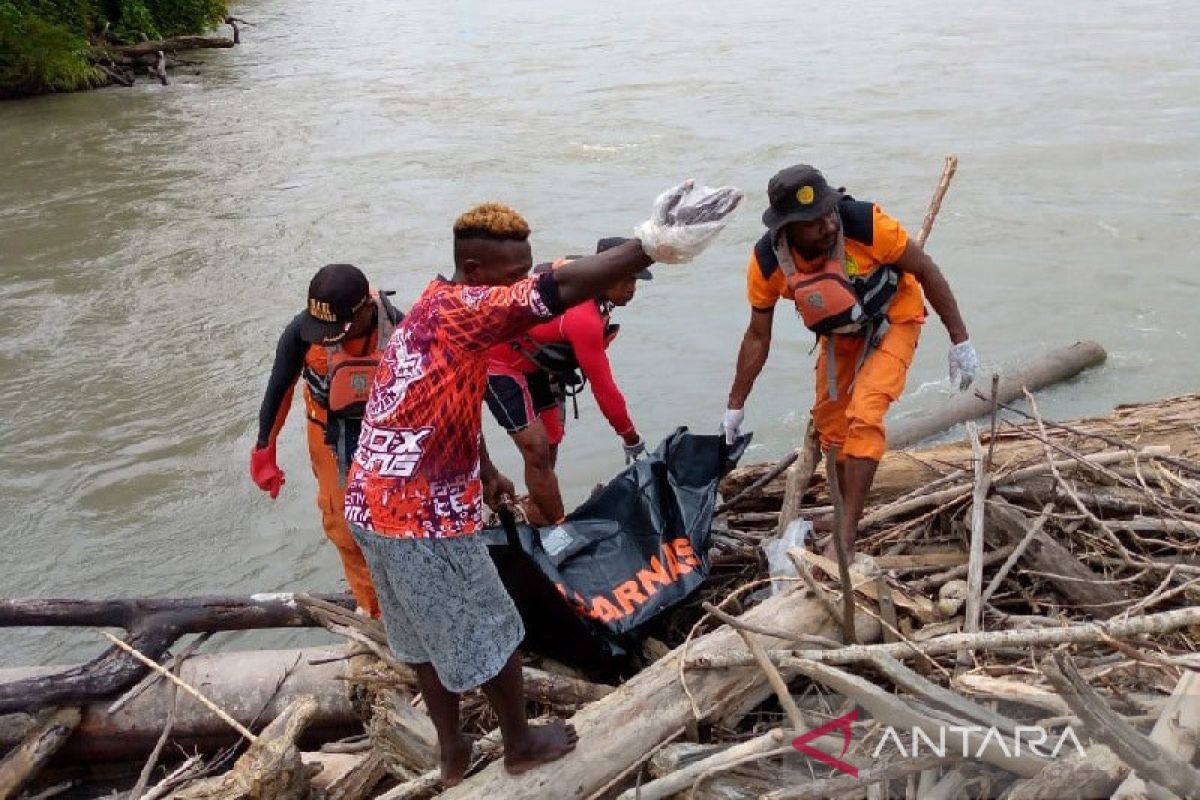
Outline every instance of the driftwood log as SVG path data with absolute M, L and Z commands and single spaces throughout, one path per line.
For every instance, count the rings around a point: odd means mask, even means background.
M 287 627 L 316 627 L 320 624 L 296 604 L 292 594 L 266 594 L 247 597 L 204 597 L 180 599 L 146 599 L 95 601 L 50 599 L 10 600 L 0 601 L 0 627 L 70 626 L 75 627 L 121 627 L 128 632 L 125 642 L 155 661 L 160 659 L 170 645 L 185 634 Z M 83 703 L 107 697 L 135 683 L 148 669 L 115 646 L 88 663 L 59 672 L 0 683 L 0 713 L 34 711 L 47 706 Z M 322 599 L 352 609 L 353 601 L 347 594 Z
M 492 765 L 441 796 L 446 800 L 484 797 L 493 800 L 539 797 L 587 797 L 620 779 L 660 745 L 674 737 L 694 720 L 694 707 L 703 718 L 713 716 L 766 684 L 765 675 L 757 668 L 687 672 L 687 692 L 681 684 L 681 661 L 684 657 L 683 646 L 660 659 L 606 697 L 585 707 L 571 719 L 580 737 L 577 749 L 565 758 L 519 776 L 508 775 L 500 764 Z M 766 600 L 739 618 L 746 624 L 764 626 L 790 635 L 809 634 L 835 636 L 839 629 L 820 602 L 791 591 Z M 741 645 L 738 633 L 724 626 L 691 642 L 687 652 L 696 657 Z M 765 645 L 780 641 L 763 638 Z
M 236 44 L 233 39 L 222 37 L 190 36 L 180 36 L 166 39 L 146 41 L 128 45 L 122 45 L 111 48 L 116 52 L 125 55 L 135 56 L 140 55 L 153 55 L 160 51 L 171 53 L 190 50 L 231 48 Z
M 1045 535 L 1036 534 L 1027 545 L 1020 559 L 1026 569 L 1039 573 L 1082 613 L 1100 619 L 1108 619 L 1127 608 L 1129 601 L 1117 584 L 1107 582 L 1075 557 L 1067 548 Z M 1033 523 L 1032 519 L 1002 500 L 988 501 L 985 516 L 990 525 L 1008 544 L 1015 545 L 1022 541 Z
M 80 711 L 76 708 L 60 708 L 44 712 L 23 740 L 0 761 L 0 800 L 9 800 L 16 797 L 25 784 L 60 750 L 80 723 Z
M 304 694 L 318 699 L 319 711 L 308 724 L 306 741 L 331 741 L 362 732 L 361 717 L 350 701 L 349 685 L 397 689 L 411 694 L 416 691 L 415 676 L 387 671 L 381 678 L 354 674 L 344 646 L 340 645 L 283 650 L 261 650 L 193 655 L 182 662 L 180 679 L 203 689 L 207 696 L 244 726 L 253 727 L 280 714 L 286 706 Z M 114 701 L 106 699 L 83 704 L 81 725 L 63 748 L 62 756 L 78 763 L 143 759 L 152 749 L 172 706 L 171 688 L 160 679 L 113 710 Z M 211 752 L 234 743 L 238 735 L 201 704 L 179 693 L 170 741 L 191 750 Z M 533 701 L 570 711 L 612 692 L 612 687 L 525 667 L 526 693 Z M 34 720 L 25 714 L 0 715 L 0 751 L 17 745 L 28 733 Z M 0 682 L 39 680 L 62 671 L 58 667 L 0 669 Z
M 1126 720 L 1115 713 L 1079 673 L 1072 659 L 1063 653 L 1053 653 L 1043 661 L 1041 669 L 1078 717 L 1084 722 L 1090 735 L 1108 746 L 1123 761 L 1135 770 L 1143 780 L 1154 783 L 1181 797 L 1194 797 L 1200 786 L 1200 771 L 1174 753 L 1165 749 L 1155 741 L 1141 734 Z
M 387 775 L 387 769 L 382 756 L 378 751 L 372 750 L 363 754 L 361 760 L 351 768 L 335 778 L 331 776 L 318 787 L 324 791 L 326 800 L 359 800 L 368 796 Z M 319 782 L 314 778 L 314 785 Z
M 267 726 L 259 737 L 238 760 L 231 771 L 223 776 L 210 778 L 190 786 L 172 795 L 172 800 L 310 800 L 312 792 L 308 769 L 302 760 L 296 741 L 319 710 L 317 698 L 306 696 L 297 699 Z
M 1188 763 L 1192 763 L 1200 743 L 1200 672 L 1189 671 L 1184 673 L 1155 724 L 1148 739 L 1161 746 L 1169 753 Z M 1124 780 L 1113 795 L 1113 800 L 1135 800 L 1146 796 L 1152 800 L 1170 800 L 1171 794 L 1158 786 L 1148 785 L 1139 775 L 1131 774 Z
M 1141 446 L 1170 446 L 1171 457 L 1200 459 L 1200 441 L 1195 432 L 1200 422 L 1200 394 L 1190 394 L 1150 403 L 1119 407 L 1110 415 L 1072 422 L 1070 428 L 1081 433 L 1123 440 Z M 965 474 L 972 467 L 972 453 L 969 443 L 961 441 L 912 452 L 888 452 L 878 468 L 869 499 L 872 506 L 893 501 L 946 474 L 961 470 Z M 996 440 L 992 463 L 999 466 L 1012 461 L 1041 460 L 1041 446 L 1039 442 L 1007 433 L 999 433 Z M 742 510 L 779 511 L 785 491 L 785 478 L 780 476 L 763 487 L 757 498 L 747 498 L 738 505 Z M 773 467 L 770 463 L 742 466 L 730 472 L 722 482 L 721 493 L 730 498 Z M 819 469 L 805 501 L 805 506 L 828 504 L 823 469 Z M 1047 423 L 1052 440 L 1066 437 L 1068 431 Z
M 1103 364 L 1107 357 L 1106 351 L 1097 342 L 1085 341 L 1050 351 L 1038 357 L 1007 366 L 1001 370 L 998 391 L 998 402 L 1007 403 L 1022 397 L 1023 388 L 1034 391 L 1071 379 L 1087 369 Z M 992 401 L 990 396 L 983 397 L 973 392 L 964 392 L 950 398 L 919 416 L 903 420 L 888 428 L 888 447 L 892 449 L 908 447 L 961 423 L 986 417 L 992 412 Z
M 207 697 L 245 726 L 256 729 L 303 695 L 316 696 L 320 709 L 307 724 L 313 740 L 334 740 L 363 731 L 347 694 L 345 649 L 340 646 L 285 650 L 251 651 L 196 655 L 184 661 L 178 670 L 182 680 L 203 690 Z M 76 763 L 139 760 L 151 751 L 174 702 L 176 706 L 171 741 L 190 750 L 210 752 L 234 743 L 239 735 L 206 708 L 180 691 L 176 701 L 167 681 L 157 681 L 113 713 L 108 699 L 82 705 L 82 720 L 60 755 Z M 30 726 L 30 719 L 21 713 L 0 717 L 0 749 L 17 744 Z M 11 678 L 25 679 L 52 672 L 53 668 L 0 670 L 0 680 Z
M 1091 745 L 1082 756 L 1077 755 L 1052 761 L 1037 776 L 1016 782 L 1005 800 L 1086 800 L 1109 797 L 1113 790 L 1130 769 L 1104 745 Z

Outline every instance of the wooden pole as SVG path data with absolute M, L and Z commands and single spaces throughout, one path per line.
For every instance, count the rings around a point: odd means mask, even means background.
M 821 459 L 819 439 L 814 423 L 810 417 L 807 424 L 803 441 L 793 455 L 800 455 L 788 470 L 784 497 L 776 531 L 776 537 L 782 537 L 793 520 L 798 516 L 803 497 L 808 488 L 814 473 Z
M 969 556 L 968 581 L 964 626 L 964 632 L 973 633 L 979 630 L 982 616 L 982 579 L 983 575 L 985 503 L 991 483 L 991 477 L 987 470 L 987 463 L 974 422 L 967 422 L 967 429 L 973 455 L 975 480 L 972 496 L 971 529 Z M 961 651 L 958 658 L 959 665 L 964 667 L 967 657 L 967 651 Z
M 182 689 L 224 721 L 242 736 L 251 742 L 257 741 L 257 737 L 240 723 L 189 684 L 176 676 L 156 662 L 148 658 L 116 637 L 105 631 L 100 633 L 113 644 L 126 652 Z
M 837 472 L 837 465 L 839 448 L 833 445 L 828 452 L 828 462 L 831 466 L 827 470 L 827 480 L 834 509 L 834 519 L 833 542 L 836 555 L 842 594 L 842 620 L 843 642 L 848 645 L 857 643 L 854 626 L 854 596 L 849 569 L 849 556 L 841 534 L 842 525 L 845 518 L 845 511 L 841 495 Z
M 932 197 L 916 239 L 917 244 L 923 247 L 930 233 L 950 184 L 957 170 L 958 160 L 955 155 L 948 155 L 945 159 L 943 171 Z

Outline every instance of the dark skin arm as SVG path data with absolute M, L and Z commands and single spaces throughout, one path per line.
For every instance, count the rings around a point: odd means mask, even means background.
M 734 381 L 728 397 L 727 409 L 742 409 L 750 392 L 768 357 L 772 335 L 773 309 L 762 309 L 752 308 L 750 321 L 745 333 L 739 350 Z
M 564 307 L 570 307 L 591 299 L 621 280 L 626 279 L 655 262 L 644 251 L 640 242 L 635 239 L 603 252 L 575 260 L 555 270 L 554 275 Z
M 947 329 L 952 344 L 958 344 L 969 339 L 967 330 L 957 305 L 955 296 L 939 267 L 919 245 L 910 240 L 896 265 L 902 271 L 913 275 L 921 286 L 929 302 Z

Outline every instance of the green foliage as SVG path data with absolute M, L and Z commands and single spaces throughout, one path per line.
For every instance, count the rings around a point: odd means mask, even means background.
M 0 96 L 74 90 L 99 85 L 103 77 L 89 59 L 89 45 L 84 36 L 53 20 L 20 11 L 10 2 L 0 2 Z
M 91 43 L 128 43 L 142 40 L 203 33 L 222 20 L 227 12 L 227 0 L 0 0 L 0 95 L 73 90 L 98 85 L 103 78 L 91 61 Z
M 146 5 L 150 10 L 157 27 L 163 36 L 172 36 L 198 33 L 223 20 L 227 12 L 226 0 L 145 0 Z
M 113 3 L 116 13 L 114 18 L 110 18 L 112 25 L 110 36 L 114 41 L 130 43 L 140 41 L 143 35 L 148 39 L 159 39 L 162 35 L 150 10 L 142 0 L 118 0 Z

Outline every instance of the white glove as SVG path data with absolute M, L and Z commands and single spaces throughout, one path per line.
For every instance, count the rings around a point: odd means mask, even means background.
M 743 409 L 727 409 L 724 414 L 719 430 L 724 435 L 727 445 L 732 446 L 740 432 L 740 428 L 745 416 Z
M 640 438 L 633 444 L 622 444 L 625 457 L 625 462 L 627 466 L 646 454 L 646 449 L 644 441 Z
M 951 387 L 960 390 L 965 390 L 970 387 L 973 382 L 979 366 L 978 356 L 975 349 L 968 339 L 951 347 L 948 354 L 949 376 Z
M 655 261 L 665 263 L 683 263 L 692 260 L 708 246 L 726 225 L 730 216 L 743 198 L 743 192 L 733 187 L 711 188 L 697 185 L 690 179 L 660 194 L 655 202 L 650 218 L 635 228 L 634 235 L 641 242 L 644 252 Z

